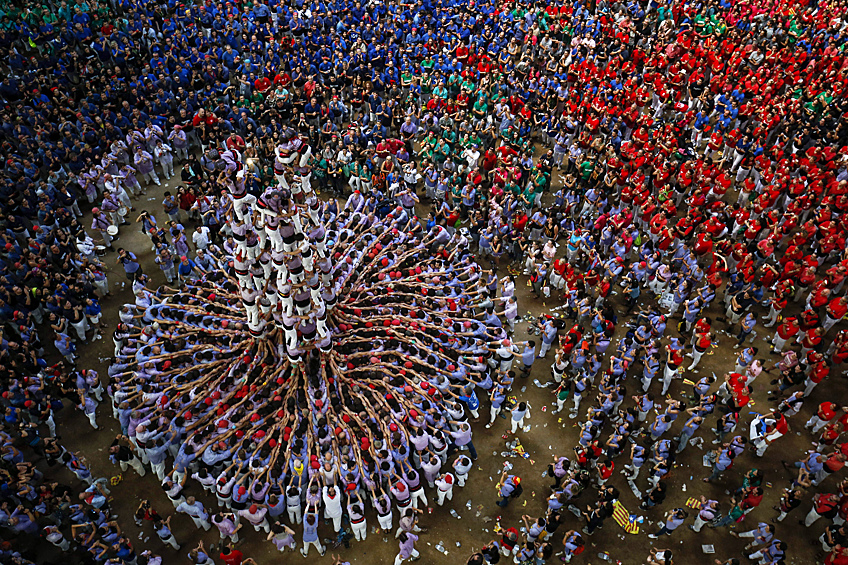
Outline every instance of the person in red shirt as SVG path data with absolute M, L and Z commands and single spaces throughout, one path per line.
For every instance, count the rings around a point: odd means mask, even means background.
M 694 249 L 697 256 L 698 256 L 699 260 L 709 260 L 709 256 L 713 250 L 713 242 L 711 234 L 706 231 L 698 234 Z
M 829 375 L 831 363 L 829 361 L 821 360 L 815 363 L 808 365 L 812 367 L 805 382 L 805 388 L 803 396 L 805 397 L 809 396 L 813 389 Z
M 805 425 L 805 428 L 812 429 L 813 433 L 817 433 L 828 423 L 836 417 L 838 410 L 846 411 L 846 407 L 839 408 L 837 404 L 829 401 L 825 401 L 820 404 L 815 415 L 812 416 Z
M 848 314 L 848 296 L 843 296 L 830 300 L 827 306 L 825 319 L 822 323 L 822 327 L 826 333 L 837 323 Z
M 801 357 L 806 357 L 809 352 L 819 346 L 824 336 L 824 330 L 820 327 L 815 327 L 804 333 L 803 337 L 802 337 L 796 341 L 801 345 Z
M 832 550 L 824 559 L 824 565 L 848 565 L 848 547 L 844 547 L 840 545 L 836 545 Z
M 796 336 L 802 330 L 798 323 L 798 319 L 791 315 L 789 318 L 784 318 L 783 323 L 778 326 L 773 338 L 771 338 L 772 345 L 770 353 L 783 353 L 783 346 L 786 345 L 786 342 Z
M 249 563 L 254 563 L 252 558 L 244 559 L 242 552 L 236 549 L 229 544 L 223 546 L 220 553 L 221 560 L 227 565 L 245 565 Z
M 687 369 L 689 371 L 694 371 L 703 355 L 708 351 L 712 342 L 712 337 L 709 331 L 710 327 L 708 323 L 705 331 L 699 331 L 698 326 L 696 326 L 695 334 L 693 338 L 694 342 L 693 352 L 692 353 L 693 359 L 690 365 Z
M 762 488 L 758 486 L 754 487 L 749 487 L 743 490 L 742 494 L 742 498 L 739 504 L 741 509 L 747 513 L 759 506 L 762 501 L 764 493 Z
M 615 467 L 614 462 L 610 459 L 606 459 L 604 463 L 597 467 L 598 475 L 598 479 L 597 483 L 599 488 L 602 488 L 612 475 Z
M 791 290 L 787 292 L 784 285 L 780 284 L 775 289 L 774 297 L 767 303 L 770 307 L 769 314 L 763 318 L 764 323 L 764 327 L 771 327 L 775 324 L 788 303 L 788 299 L 791 294 Z M 764 286 L 770 287 L 774 279 L 770 279 L 770 281 L 764 280 L 768 277 L 761 277 Z M 773 272 L 776 276 L 777 272 L 771 265 L 764 265 L 763 269 L 770 269 L 766 272 Z
M 236 133 L 232 131 L 226 141 L 227 148 L 234 151 L 243 152 L 246 146 L 244 139 Z

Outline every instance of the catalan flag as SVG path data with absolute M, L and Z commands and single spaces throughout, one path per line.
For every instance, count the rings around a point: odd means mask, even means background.
M 616 500 L 614 504 L 613 518 L 628 534 L 638 534 L 640 530 L 638 523 L 635 519 L 635 517 L 631 518 L 631 514 L 627 510 L 620 501 Z
M 691 497 L 689 498 L 688 498 L 685 504 L 687 507 L 694 508 L 699 508 L 701 504 L 699 500 Z

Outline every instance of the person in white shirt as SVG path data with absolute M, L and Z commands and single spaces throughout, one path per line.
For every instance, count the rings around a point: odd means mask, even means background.
M 210 229 L 205 226 L 197 226 L 192 236 L 192 240 L 195 246 L 199 250 L 206 250 L 210 243 Z
M 325 519 L 333 521 L 334 532 L 338 533 L 340 529 L 343 512 L 342 507 L 342 499 L 341 495 L 334 486 L 324 486 L 322 490 L 322 496 L 325 507 Z
M 173 150 L 170 145 L 164 143 L 160 140 L 158 140 L 153 151 L 156 158 L 162 167 L 164 176 L 168 179 L 172 178 L 174 175 L 173 160 Z
M 216 479 L 213 475 L 208 472 L 206 468 L 201 468 L 198 472 L 194 472 L 191 476 L 191 478 L 198 482 L 203 488 L 207 492 L 211 493 L 215 491 L 215 487 Z
M 464 487 L 470 470 L 472 466 L 472 462 L 470 458 L 465 455 L 461 455 L 454 461 L 453 466 L 456 478 L 456 484 L 460 487 Z
M 466 160 L 468 164 L 468 168 L 473 171 L 477 166 L 480 155 L 480 152 L 476 144 L 475 144 L 465 150 L 462 155 Z
M 435 483 L 437 487 L 437 502 L 439 506 L 442 506 L 445 500 L 452 500 L 454 482 L 455 480 L 453 474 L 448 472 L 440 475 L 436 480 Z
M 44 527 L 45 539 L 63 551 L 68 551 L 70 547 L 70 543 L 55 525 L 51 525 Z
M 117 177 L 113 177 L 107 173 L 104 177 L 105 181 L 104 183 L 105 193 L 109 193 L 114 194 L 124 207 L 126 207 L 128 211 L 136 211 L 130 199 L 130 195 L 124 187 L 119 176 Z
M 506 302 L 504 309 L 504 316 L 509 326 L 509 332 L 513 334 L 518 313 L 518 305 L 515 296 L 510 296 L 508 297 L 501 297 L 501 300 Z

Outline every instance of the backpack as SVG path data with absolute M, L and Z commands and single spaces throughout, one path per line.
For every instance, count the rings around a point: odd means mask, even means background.
M 515 488 L 511 495 L 511 498 L 517 498 L 523 494 L 523 487 L 521 484 L 517 484 Z

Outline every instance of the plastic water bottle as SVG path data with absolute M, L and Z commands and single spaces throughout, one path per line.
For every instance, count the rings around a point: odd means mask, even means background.
M 473 509 L 472 508 L 472 501 L 469 499 L 466 504 L 466 508 L 469 510 Z
M 458 519 L 460 519 L 460 517 L 456 511 L 457 510 L 451 509 L 450 512 L 450 514 L 454 517 Z
M 598 558 L 599 558 L 605 561 L 609 561 L 610 559 L 609 553 L 605 552 L 603 552 L 598 554 Z

